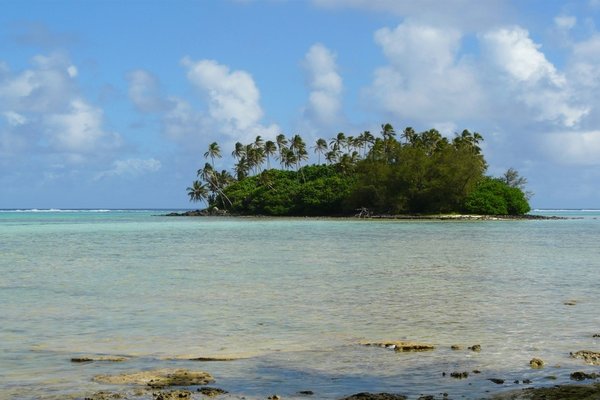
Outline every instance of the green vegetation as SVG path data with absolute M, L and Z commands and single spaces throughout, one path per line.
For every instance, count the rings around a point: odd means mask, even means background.
M 500 178 L 485 176 L 487 166 L 479 145 L 483 140 L 482 135 L 465 130 L 450 140 L 434 129 L 418 133 L 409 127 L 402 132 L 399 139 L 391 124 L 383 124 L 379 138 L 366 131 L 356 136 L 347 136 L 341 132 L 328 141 L 320 137 L 311 148 L 317 156 L 318 164 L 302 166 L 308 158 L 307 145 L 298 134 L 287 139 L 282 133 L 273 141 L 264 141 L 259 135 L 251 144 L 236 143 L 232 155 L 235 160 L 234 175 L 224 170 L 220 172 L 214 169 L 214 159 L 222 157 L 218 143 L 211 143 L 204 157 L 211 160 L 197 172 L 198 178 L 187 190 L 191 201 L 204 201 L 209 207 L 223 209 L 235 214 L 254 215 L 300 215 L 313 216 L 336 215 L 352 215 L 361 210 L 383 214 L 415 214 L 462 213 L 501 215 L 521 215 L 531 210 L 527 201 L 531 194 L 523 190 L 527 180 L 511 168 Z M 271 168 L 273 161 L 278 161 L 281 169 Z

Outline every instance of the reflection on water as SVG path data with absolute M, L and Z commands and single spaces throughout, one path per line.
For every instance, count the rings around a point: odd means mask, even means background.
M 500 389 L 486 379 L 496 376 L 510 382 L 527 378 L 542 386 L 567 381 L 570 372 L 587 368 L 581 361 L 569 358 L 569 352 L 584 349 L 599 350 L 600 342 L 591 336 L 600 330 L 598 288 L 600 225 L 591 212 L 582 219 L 553 221 L 421 222 L 298 219 L 208 218 L 169 218 L 152 216 L 157 212 L 119 212 L 85 213 L 0 213 L 0 393 L 7 398 L 39 398 L 102 390 L 106 387 L 90 381 L 96 374 L 173 366 L 205 369 L 217 378 L 217 386 L 258 399 L 277 392 L 290 399 L 298 390 L 312 390 L 321 398 L 336 398 L 359 391 L 390 391 L 409 395 L 447 393 L 469 397 Z M 436 344 L 434 352 L 399 354 L 385 349 L 361 347 L 358 343 L 362 340 L 416 340 Z M 122 363 L 72 364 L 70 357 L 90 354 L 136 356 Z M 167 359 L 183 355 L 241 357 L 237 361 L 204 363 Z M 478 369 L 483 373 L 463 381 L 442 377 L 442 372 L 467 371 Z M 482 344 L 482 352 L 450 351 L 451 344 Z M 541 371 L 528 368 L 531 357 L 542 357 L 549 367 Z M 549 374 L 557 377 L 557 381 L 544 381 Z M 566 300 L 575 300 L 575 306 L 563 305 Z M 503 388 L 520 388 L 508 382 Z

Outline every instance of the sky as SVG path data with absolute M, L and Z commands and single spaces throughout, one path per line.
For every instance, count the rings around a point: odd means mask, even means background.
M 481 133 L 489 175 L 499 176 L 511 166 L 527 179 L 533 208 L 600 208 L 600 81 L 600 0 L 305 0 L 105 1 L 3 0 L 0 16 L 0 209 L 21 208 L 193 208 L 185 191 L 206 161 L 203 156 L 210 142 L 218 141 L 225 157 L 215 160 L 218 169 L 233 169 L 231 153 L 235 141 L 250 142 L 258 135 L 270 140 L 280 133 L 301 135 L 309 145 L 319 137 L 330 139 L 340 132 L 354 136 L 365 130 L 378 134 L 382 123 L 391 123 L 399 132 L 409 125 L 419 132 L 433 127 L 449 138 L 465 129 Z

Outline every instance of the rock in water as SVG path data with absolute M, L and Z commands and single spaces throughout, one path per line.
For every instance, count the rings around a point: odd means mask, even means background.
M 529 361 L 531 368 L 538 369 L 543 368 L 544 364 L 544 361 L 538 358 L 534 358 Z
M 174 390 L 176 391 L 153 393 L 154 400 L 186 400 L 191 399 L 192 392 L 185 390 Z
M 383 347 L 395 350 L 397 352 L 415 352 L 435 350 L 435 346 L 430 344 L 418 342 L 406 341 L 387 341 L 383 342 L 364 342 L 360 344 L 367 346 L 372 346 Z
M 364 392 L 362 393 L 358 393 L 342 399 L 340 400 L 406 400 L 408 397 L 401 395 L 397 394 L 383 393 L 368 393 Z
M 571 353 L 571 357 L 576 358 L 583 359 L 587 364 L 596 365 L 600 365 L 600 353 L 598 352 L 589 351 L 585 350 L 581 350 L 574 353 Z
M 117 375 L 99 375 L 94 377 L 93 380 L 100 383 L 115 384 L 131 384 L 146 385 L 155 388 L 161 388 L 173 386 L 182 386 L 205 385 L 214 381 L 213 377 L 206 372 L 200 371 L 193 371 L 182 369 L 173 370 L 165 369 L 160 370 L 144 371 L 133 373 L 128 373 Z
M 475 352 L 480 352 L 481 350 L 481 345 L 477 344 L 476 345 L 470 346 L 469 349 Z
M 227 394 L 228 392 L 224 390 L 219 388 L 207 387 L 203 387 L 196 390 L 200 393 L 208 397 L 214 397 L 223 394 Z
M 581 381 L 587 379 L 595 379 L 599 377 L 600 375 L 593 373 L 589 374 L 581 371 L 577 371 L 570 374 L 570 379 L 572 380 Z

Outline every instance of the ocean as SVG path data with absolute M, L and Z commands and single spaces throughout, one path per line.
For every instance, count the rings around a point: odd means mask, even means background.
M 276 218 L 164 217 L 169 210 L 0 210 L 0 399 L 47 399 L 82 398 L 99 391 L 130 389 L 92 381 L 96 375 L 165 368 L 184 368 L 207 371 L 216 378 L 213 386 L 227 390 L 230 398 L 263 399 L 276 393 L 284 399 L 306 398 L 299 391 L 312 391 L 316 399 L 337 399 L 358 392 L 393 392 L 416 399 L 421 395 L 446 393 L 452 398 L 478 398 L 503 391 L 568 383 L 572 371 L 598 372 L 598 368 L 571 357 L 570 352 L 600 349 L 600 300 L 600 210 L 535 210 L 537 214 L 569 217 L 561 220 L 472 221 L 412 221 L 302 218 Z M 385 348 L 362 346 L 361 342 L 414 340 L 436 345 L 435 351 L 400 354 Z M 127 356 L 123 362 L 72 363 L 71 357 Z M 528 362 L 535 357 L 545 360 L 544 369 L 532 369 Z M 234 360 L 205 362 L 187 360 L 199 357 L 222 357 Z M 452 379 L 450 372 L 469 371 L 467 379 Z M 480 353 L 467 349 L 480 343 Z M 505 380 L 503 384 L 492 383 L 491 378 Z M 464 347 L 457 351 L 449 349 L 454 344 Z

